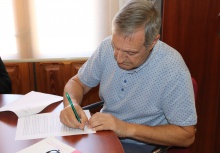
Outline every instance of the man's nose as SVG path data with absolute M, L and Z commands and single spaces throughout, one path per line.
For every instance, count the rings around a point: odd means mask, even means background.
M 116 57 L 117 57 L 117 61 L 118 63 L 122 63 L 126 60 L 125 53 L 123 51 L 119 50 L 118 51 Z

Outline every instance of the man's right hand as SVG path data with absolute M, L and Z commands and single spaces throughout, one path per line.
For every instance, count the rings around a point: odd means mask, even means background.
M 75 104 L 74 105 L 74 106 L 81 120 L 81 123 L 79 123 L 70 105 L 66 106 L 60 113 L 60 120 L 62 124 L 71 128 L 81 129 L 83 130 L 85 126 L 85 125 L 88 121 L 88 119 L 85 113 L 81 107 L 79 105 Z

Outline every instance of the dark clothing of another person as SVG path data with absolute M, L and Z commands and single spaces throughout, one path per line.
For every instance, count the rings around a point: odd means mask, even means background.
M 4 64 L 1 58 L 0 59 L 0 94 L 10 94 L 12 91 L 12 84 L 9 76 L 7 72 Z

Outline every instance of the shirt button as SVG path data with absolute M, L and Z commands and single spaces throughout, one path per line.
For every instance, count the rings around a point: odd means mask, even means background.
M 124 83 L 127 83 L 127 80 L 124 80 Z
M 121 90 L 122 91 L 124 91 L 123 87 Z

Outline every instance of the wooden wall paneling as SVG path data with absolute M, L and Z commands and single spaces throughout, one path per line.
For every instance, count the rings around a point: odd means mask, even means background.
M 171 0 L 163 0 L 163 12 L 162 35 L 162 40 L 179 51 L 183 57 L 192 75 L 197 81 L 199 89 L 198 92 L 198 98 L 196 103 L 198 118 L 198 122 L 197 126 L 198 130 L 195 143 L 191 146 L 191 153 L 220 153 L 220 122 L 219 118 L 220 114 L 220 95 L 220 38 L 218 35 L 219 25 L 218 25 L 220 6 L 220 0 L 199 0 L 201 1 L 191 0 L 177 1 Z
M 217 113 L 216 123 L 217 123 L 216 129 L 216 133 L 215 146 L 214 150 L 219 151 L 216 153 L 220 153 L 220 129 L 219 131 L 220 127 L 220 122 L 219 124 L 220 120 L 219 118 L 220 116 L 220 80 L 219 78 L 217 85 L 218 83 L 218 99 L 217 97 L 218 101 L 217 111 L 218 115 Z M 217 29 L 218 27 L 217 35 L 218 39 L 217 40 L 216 38 L 214 43 L 217 45 L 219 45 L 220 39 L 220 10 L 219 8 L 218 20 L 217 18 L 218 22 Z M 220 57 L 216 57 L 215 60 L 217 60 L 216 64 L 218 62 L 219 64 Z M 219 50 L 217 50 L 214 52 L 219 52 Z
M 99 90 L 99 86 L 96 87 L 91 89 L 84 97 L 82 101 L 82 106 L 85 106 L 91 104 L 95 102 L 100 101 L 100 100 L 98 92 Z M 85 61 L 80 61 L 82 62 L 73 62 L 70 64 L 70 68 L 71 76 L 70 78 L 76 74 L 78 73 L 78 71 L 82 65 L 83 65 Z M 93 110 L 96 111 L 98 110 Z
M 36 89 L 37 91 L 51 94 L 63 96 L 63 89 L 66 82 L 66 76 L 67 74 L 66 69 L 66 65 L 62 62 L 50 62 L 46 63 L 42 62 L 37 62 L 36 64 L 35 62 L 36 76 Z
M 70 69 L 69 67 L 70 76 L 68 80 L 72 77 L 78 73 L 78 71 L 82 66 L 85 62 L 86 61 L 77 61 L 75 62 L 73 61 L 69 63 Z
M 25 94 L 33 90 L 34 90 L 34 81 L 33 64 L 31 63 L 5 63 L 6 68 L 12 82 L 12 93 L 15 94 Z
M 219 73 L 218 74 L 215 79 L 218 79 L 218 81 L 217 81 L 215 86 L 217 86 L 217 92 L 216 90 L 217 97 L 216 95 L 217 103 L 216 108 L 217 114 L 215 120 L 216 124 L 215 133 L 216 137 L 215 138 L 215 145 L 214 150 L 218 153 L 220 153 L 220 69 L 219 71 L 220 67 L 220 48 L 219 50 L 214 50 L 215 54 L 216 53 L 218 52 L 219 54 L 218 54 L 219 56 L 214 57 L 213 61 L 216 61 L 212 63 L 216 64 L 218 63 L 213 71 L 215 71 L 215 73 Z M 220 46 L 220 34 L 219 32 L 218 40 L 216 39 L 214 43 L 215 43 L 215 44 Z M 219 31 L 220 29 L 220 15 L 219 17 Z M 218 66 L 218 70 L 216 67 Z M 220 9 L 219 10 L 220 12 Z
M 35 89 L 35 77 L 34 72 L 35 74 L 34 70 L 35 72 L 34 65 L 34 64 L 29 62 L 28 65 L 28 69 L 27 67 L 28 70 L 28 74 L 29 78 L 28 76 L 29 82 L 29 90 L 28 88 L 27 93 L 31 91 L 34 91 Z M 23 70 L 26 71 L 27 71 L 27 70 Z

